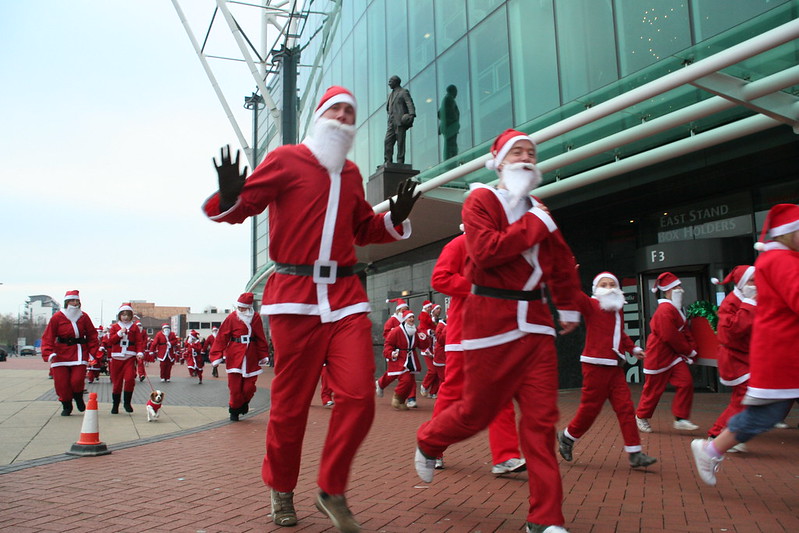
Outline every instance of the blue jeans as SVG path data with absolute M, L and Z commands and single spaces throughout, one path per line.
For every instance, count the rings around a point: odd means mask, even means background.
M 728 429 L 735 434 L 736 440 L 740 442 L 747 442 L 753 437 L 772 429 L 776 423 L 783 421 L 787 415 L 795 399 L 787 399 L 764 405 L 750 405 L 746 406 L 745 410 L 730 418 L 728 425 Z

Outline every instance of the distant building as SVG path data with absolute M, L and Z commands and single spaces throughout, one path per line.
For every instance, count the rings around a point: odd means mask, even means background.
M 172 316 L 187 314 L 191 311 L 190 307 L 182 306 L 159 306 L 153 303 L 142 300 L 132 300 L 130 303 L 134 310 L 134 314 L 140 317 L 150 317 L 166 322 L 170 320 Z M 117 318 L 114 315 L 114 320 Z
M 30 319 L 33 324 L 47 324 L 52 316 L 60 309 L 60 305 L 53 298 L 48 295 L 33 295 L 28 298 L 26 305 L 26 317 Z

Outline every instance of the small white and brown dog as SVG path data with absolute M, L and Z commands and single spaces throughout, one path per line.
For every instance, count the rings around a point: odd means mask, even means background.
M 149 400 L 146 405 L 147 416 L 148 422 L 151 422 L 157 420 L 159 416 L 159 411 L 162 406 L 162 404 L 165 393 L 159 390 L 153 390 L 150 394 Z

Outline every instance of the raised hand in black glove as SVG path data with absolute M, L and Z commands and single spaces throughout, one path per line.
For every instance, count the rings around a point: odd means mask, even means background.
M 389 198 L 389 203 L 392 223 L 395 225 L 401 224 L 409 215 L 415 203 L 421 194 L 421 192 L 414 195 L 417 184 L 412 178 L 409 178 L 399 184 L 397 190 L 397 199 Z
M 213 160 L 218 176 L 220 200 L 219 208 L 221 212 L 228 211 L 236 202 L 244 184 L 248 168 L 245 166 L 243 171 L 239 174 L 239 163 L 240 151 L 237 150 L 235 161 L 231 161 L 229 144 L 221 148 L 220 164 L 217 164 L 215 157 Z

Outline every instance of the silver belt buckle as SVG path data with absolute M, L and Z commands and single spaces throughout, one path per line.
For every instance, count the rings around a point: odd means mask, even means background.
M 240 342 L 243 343 L 249 344 L 250 342 L 250 335 L 243 335 L 241 336 L 240 337 Z
M 120 342 L 120 346 L 125 349 L 127 349 L 129 345 L 129 340 L 123 340 L 121 341 Z
M 319 259 L 314 262 L 313 269 L 313 280 L 315 283 L 326 284 L 331 284 L 335 283 L 337 274 L 337 261 L 331 260 L 323 260 Z

